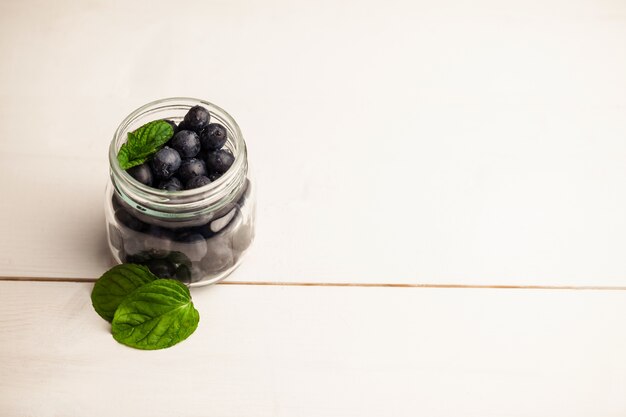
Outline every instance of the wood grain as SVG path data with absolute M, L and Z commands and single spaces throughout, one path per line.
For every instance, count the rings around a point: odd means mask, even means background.
M 310 287 L 355 287 L 378 288 L 423 288 L 476 289 L 495 289 L 512 290 L 510 289 L 553 290 L 602 291 L 625 291 L 626 287 L 616 286 L 556 286 L 534 285 L 493 285 L 485 284 L 481 285 L 477 284 L 472 285 L 460 284 L 423 284 L 417 283 L 413 284 L 397 283 L 390 282 L 386 283 L 361 283 L 339 282 L 300 282 L 294 281 L 290 282 L 268 281 L 243 281 L 227 280 L 216 283 L 215 285 L 258 286 L 287 286 Z M 98 279 L 80 278 L 67 278 L 57 277 L 53 278 L 45 277 L 0 277 L 0 281 L 37 282 L 96 282 Z
M 137 415 L 190 417 L 195 416 L 342 417 L 415 416 L 548 417 L 623 416 L 626 412 L 626 360 L 626 331 L 622 323 L 626 310 L 626 293 L 606 291 L 578 292 L 440 289 L 243 286 L 222 285 L 192 290 L 192 296 L 201 316 L 199 330 L 186 341 L 168 350 L 148 352 L 123 347 L 112 339 L 108 324 L 96 315 L 88 300 L 92 284 L 0 282 L 0 416 L 84 416 Z

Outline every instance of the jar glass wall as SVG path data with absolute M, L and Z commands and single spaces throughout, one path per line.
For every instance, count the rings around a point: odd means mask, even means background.
M 188 98 L 170 98 L 150 103 L 134 111 L 122 122 L 116 131 L 109 150 L 110 180 L 106 190 L 105 213 L 109 247 L 116 262 L 129 262 L 147 265 L 157 276 L 174 278 L 192 286 L 214 283 L 224 278 L 237 268 L 254 238 L 255 208 L 255 187 L 249 171 L 246 145 L 240 130 L 233 118 L 222 109 L 206 101 Z M 117 156 L 120 147 L 126 140 L 128 133 L 153 120 L 166 119 L 179 123 L 190 108 L 196 105 L 204 106 L 211 113 L 211 121 L 222 124 L 228 132 L 228 139 L 224 147 L 231 151 L 234 157 L 233 165 L 225 173 L 210 184 L 195 189 L 179 191 L 170 191 L 153 188 L 138 182 L 119 166 Z

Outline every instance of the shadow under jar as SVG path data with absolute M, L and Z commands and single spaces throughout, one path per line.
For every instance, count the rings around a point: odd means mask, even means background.
M 249 175 L 246 145 L 240 130 L 234 119 L 222 109 L 208 102 L 190 98 L 169 98 L 152 102 L 136 110 L 124 119 L 116 131 L 109 149 L 110 179 L 106 189 L 105 212 L 109 247 L 116 262 L 136 263 L 146 265 L 158 276 L 177 279 L 191 286 L 208 285 L 222 280 L 237 268 L 254 238 L 255 208 L 255 195 L 254 184 Z M 119 166 L 117 154 L 128 133 L 153 120 L 164 119 L 179 123 L 190 108 L 196 105 L 204 106 L 211 114 L 211 122 L 221 123 L 227 129 L 228 139 L 224 147 L 230 150 L 235 158 L 231 167 L 220 177 L 208 185 L 189 190 L 170 191 L 153 188 L 138 182 Z

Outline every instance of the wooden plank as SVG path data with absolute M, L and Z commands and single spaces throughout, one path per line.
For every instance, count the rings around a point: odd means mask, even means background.
M 215 286 L 191 291 L 201 317 L 199 329 L 187 341 L 167 350 L 149 352 L 134 350 L 118 344 L 111 337 L 108 324 L 95 314 L 88 300 L 92 284 L 0 282 L 0 416 L 108 416 L 112 415 L 189 416 L 342 416 L 470 416 L 561 417 L 616 416 L 626 415 L 626 360 L 626 333 L 622 321 L 626 310 L 626 291 L 566 291 L 244 286 Z
M 257 241 L 249 258 L 233 279 L 247 281 L 367 282 L 502 285 L 626 285 L 626 164 L 626 77 L 626 3 L 617 1 L 565 0 L 495 2 L 426 1 L 399 2 L 347 1 L 297 6 L 289 2 L 205 1 L 181 8 L 161 0 L 117 7 L 114 2 L 78 2 L 59 0 L 50 8 L 30 0 L 0 3 L 0 165 L 4 185 L 0 202 L 0 276 L 97 277 L 108 267 L 102 216 L 102 195 L 107 176 L 107 145 L 117 124 L 130 110 L 155 98 L 179 95 L 199 96 L 215 102 L 230 111 L 243 127 L 259 187 Z M 193 61 L 193 65 L 180 65 L 180 56 Z M 171 22 L 186 22 L 173 32 Z

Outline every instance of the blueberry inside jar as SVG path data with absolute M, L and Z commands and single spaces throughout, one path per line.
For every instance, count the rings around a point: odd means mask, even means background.
M 237 268 L 254 239 L 255 209 L 255 189 L 249 171 L 246 145 L 239 127 L 235 121 L 226 111 L 206 101 L 189 98 L 169 98 L 150 103 L 136 110 L 124 119 L 117 129 L 109 149 L 110 179 L 106 192 L 105 211 L 109 247 L 116 263 L 129 262 L 145 265 L 156 275 L 163 278 L 173 278 L 191 286 L 211 284 L 225 278 Z

